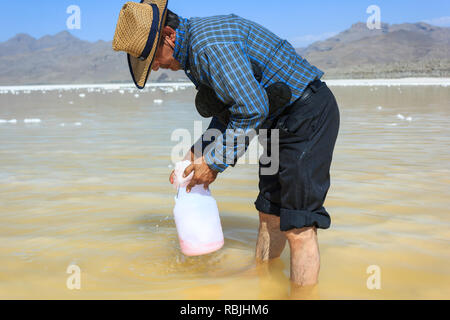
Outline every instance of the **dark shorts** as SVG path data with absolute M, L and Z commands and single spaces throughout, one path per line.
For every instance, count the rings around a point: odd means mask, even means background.
M 257 210 L 267 214 L 280 216 L 281 231 L 288 231 L 295 228 L 314 227 L 325 229 L 329 228 L 331 223 L 330 216 L 323 205 L 330 186 L 330 168 L 334 149 L 339 130 L 340 120 L 339 110 L 334 95 L 324 83 L 321 87 L 305 101 L 298 100 L 288 107 L 286 112 L 269 124 L 270 129 L 279 129 L 279 168 L 276 174 L 269 175 L 261 174 L 261 169 L 270 165 L 265 165 L 260 162 L 259 183 L 260 192 L 255 204 Z M 269 129 L 268 141 L 260 141 L 265 148 L 264 155 L 269 158 L 271 154 L 270 146 L 271 134 Z

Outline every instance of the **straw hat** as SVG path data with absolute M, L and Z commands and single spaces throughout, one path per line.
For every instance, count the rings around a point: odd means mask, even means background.
M 141 3 L 131 2 L 127 2 L 121 9 L 117 25 L 113 42 L 113 49 L 116 51 L 123 51 L 127 53 L 128 65 L 135 85 L 140 89 L 144 88 L 151 70 L 157 48 L 161 35 L 161 31 L 165 23 L 167 11 L 167 6 L 168 0 L 142 0 Z

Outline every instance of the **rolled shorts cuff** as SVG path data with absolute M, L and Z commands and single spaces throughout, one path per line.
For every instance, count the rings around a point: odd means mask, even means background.
M 331 224 L 331 220 L 329 215 L 323 206 L 322 208 L 316 211 L 296 210 L 280 209 L 280 227 L 281 231 L 289 231 L 289 230 L 315 226 L 316 228 L 323 229 L 328 229 Z
M 275 215 L 279 217 L 280 217 L 281 208 L 263 197 L 260 193 L 255 203 L 255 206 L 258 211 L 268 214 Z

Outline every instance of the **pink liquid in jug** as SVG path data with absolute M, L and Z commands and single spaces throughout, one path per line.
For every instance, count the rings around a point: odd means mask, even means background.
M 222 248 L 224 244 L 224 240 L 219 213 L 216 201 L 211 195 L 210 191 L 199 185 L 192 188 L 191 192 L 187 193 L 186 188 L 192 178 L 193 174 L 183 179 L 184 170 L 191 164 L 190 161 L 184 161 L 176 164 L 175 171 L 174 186 L 178 188 L 178 193 L 175 199 L 174 215 L 181 249 L 183 253 L 188 256 L 198 256 L 214 252 Z

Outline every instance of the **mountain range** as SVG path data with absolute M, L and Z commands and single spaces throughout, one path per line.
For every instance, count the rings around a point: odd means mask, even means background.
M 350 28 L 324 41 L 316 42 L 306 48 L 298 49 L 298 53 L 325 71 L 328 77 L 335 78 L 388 78 L 417 76 L 440 77 L 446 77 L 450 75 L 450 28 L 438 27 L 421 22 L 413 24 L 408 23 L 394 25 L 382 24 L 381 29 L 369 30 L 365 23 L 356 23 Z
M 423 23 L 390 25 L 383 23 L 380 30 L 369 30 L 364 23 L 356 23 L 348 29 L 324 41 L 316 42 L 305 48 L 297 49 L 298 53 L 326 72 L 326 78 L 386 78 L 416 76 L 450 76 L 450 28 L 438 27 Z M 124 53 L 113 52 L 111 42 L 103 41 L 91 42 L 80 40 L 66 31 L 54 35 L 36 39 L 26 34 L 18 34 L 7 41 L 0 43 L 0 85 L 51 84 L 110 83 L 127 82 L 131 81 Z M 184 73 L 162 70 L 151 74 L 149 81 L 188 81 Z

